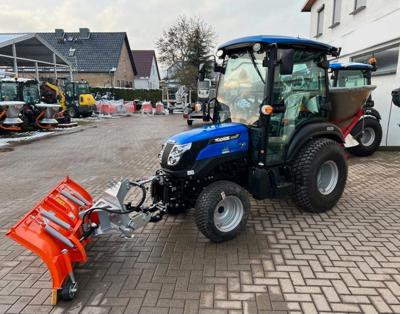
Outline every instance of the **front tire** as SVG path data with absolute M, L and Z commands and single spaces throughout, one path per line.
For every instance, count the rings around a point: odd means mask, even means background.
M 68 113 L 71 118 L 79 118 L 80 116 L 80 114 L 78 108 L 74 105 L 68 107 Z
M 301 208 L 309 212 L 320 213 L 330 210 L 339 200 L 344 190 L 347 177 L 347 163 L 344 151 L 340 144 L 333 140 L 325 138 L 320 138 L 311 141 L 298 153 L 294 161 L 292 171 L 293 170 L 295 190 L 293 196 L 295 203 Z
M 214 242 L 223 242 L 235 238 L 245 227 L 248 219 L 250 208 L 250 202 L 248 192 L 237 184 L 229 181 L 217 181 L 206 187 L 200 194 L 195 205 L 195 222 L 200 232 L 209 239 Z
M 359 143 L 359 145 L 352 147 L 348 148 L 348 151 L 352 154 L 358 156 L 368 156 L 372 154 L 379 148 L 382 138 L 382 128 L 380 124 L 378 119 L 371 117 L 365 117 L 358 122 L 351 132 L 351 134 Z

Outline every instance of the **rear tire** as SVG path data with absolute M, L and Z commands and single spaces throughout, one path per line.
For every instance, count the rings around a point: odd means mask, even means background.
M 347 177 L 347 163 L 344 151 L 340 144 L 333 140 L 325 138 L 320 138 L 309 141 L 306 145 L 297 155 L 294 161 L 292 170 L 294 177 L 295 190 L 293 196 L 295 203 L 301 208 L 309 212 L 320 213 L 330 210 L 339 200 L 344 190 Z
M 187 123 L 187 125 L 190 126 L 192 126 L 193 122 L 193 120 L 189 120 L 188 118 Z
M 372 154 L 379 148 L 382 138 L 382 128 L 380 124 L 378 119 L 371 117 L 365 117 L 358 122 L 351 132 L 351 134 L 359 143 L 359 145 L 346 149 L 352 154 L 358 156 L 368 156 Z M 364 127 L 364 134 L 363 131 L 363 125 Z
M 237 184 L 229 181 L 217 181 L 206 187 L 200 194 L 195 205 L 195 222 L 200 232 L 209 239 L 214 242 L 223 242 L 235 238 L 245 227 L 248 219 L 250 208 L 250 202 L 248 192 Z

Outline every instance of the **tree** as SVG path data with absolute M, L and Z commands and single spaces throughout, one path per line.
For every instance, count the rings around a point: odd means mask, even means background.
M 174 65 L 179 64 L 176 74 L 176 78 L 180 84 L 185 85 L 190 88 L 195 88 L 196 86 L 198 72 L 197 70 L 204 57 L 212 53 L 216 36 L 213 27 L 208 24 L 199 17 L 193 17 L 179 16 L 175 23 L 169 29 L 164 30 L 160 39 L 156 43 L 159 55 L 159 60 L 168 67 Z

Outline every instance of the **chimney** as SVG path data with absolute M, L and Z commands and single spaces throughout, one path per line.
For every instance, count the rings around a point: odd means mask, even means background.
M 79 39 L 85 40 L 83 39 L 89 39 L 90 37 L 90 32 L 89 28 L 79 28 Z
M 65 34 L 63 29 L 55 29 L 55 35 L 58 42 L 63 42 L 64 40 L 64 38 Z

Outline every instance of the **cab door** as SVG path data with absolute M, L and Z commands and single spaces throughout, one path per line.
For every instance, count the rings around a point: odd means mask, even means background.
M 326 69 L 321 66 L 326 57 L 322 52 L 310 51 L 300 49 L 294 51 L 294 62 L 292 74 L 284 75 L 280 74 L 279 64 L 275 69 L 273 89 L 273 103 L 274 111 L 271 117 L 268 135 L 268 144 L 266 164 L 270 166 L 285 162 L 286 152 L 288 144 L 296 131 L 302 124 L 309 122 L 314 119 L 319 119 L 327 115 L 326 107 L 327 101 L 327 87 L 328 85 Z

